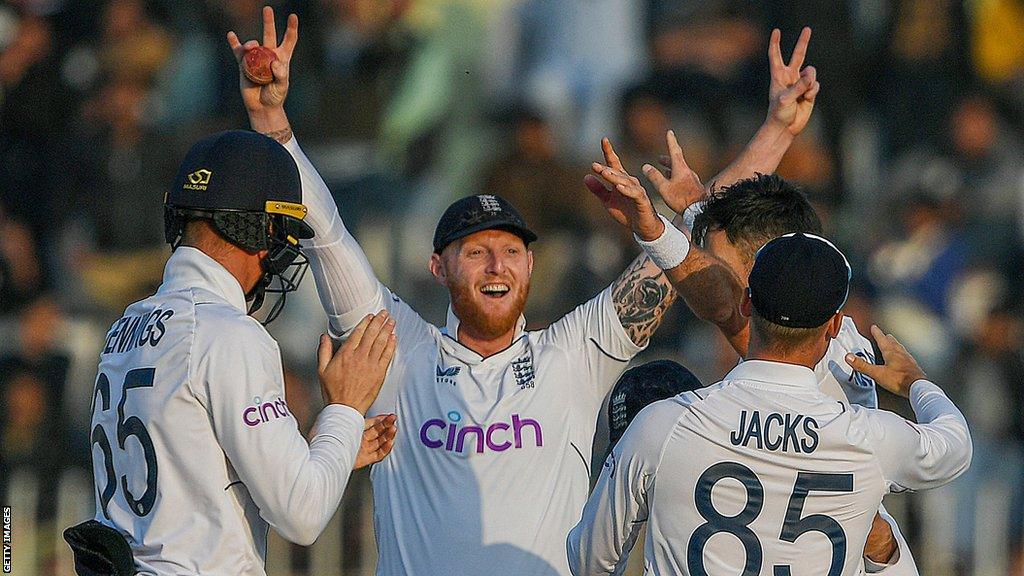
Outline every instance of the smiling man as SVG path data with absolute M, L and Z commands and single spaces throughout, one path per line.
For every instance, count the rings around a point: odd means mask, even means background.
M 456 200 L 441 216 L 434 235 L 430 271 L 448 291 L 452 302 L 443 328 L 429 324 L 378 280 L 358 243 L 344 226 L 329 190 L 294 140 L 284 108 L 291 55 L 297 39 L 297 18 L 290 17 L 282 45 L 277 44 L 273 11 L 265 9 L 263 45 L 275 50 L 272 84 L 257 87 L 240 73 L 241 90 L 252 128 L 283 143 L 298 163 L 315 240 L 305 246 L 334 338 L 346 338 L 362 316 L 385 308 L 396 323 L 397 351 L 380 395 L 370 413 L 397 413 L 399 434 L 392 456 L 372 469 L 379 574 L 562 575 L 570 573 L 563 542 L 587 501 L 593 438 L 602 401 L 634 355 L 644 347 L 676 295 L 660 268 L 643 255 L 606 289 L 546 329 L 527 332 L 522 314 L 530 285 L 534 257 L 528 247 L 536 238 L 514 207 L 499 196 L 481 194 Z M 718 180 L 726 183 L 774 168 L 798 127 L 780 121 L 774 103 L 767 121 L 752 143 Z M 814 98 L 797 101 L 795 94 L 814 94 L 813 71 L 789 81 L 788 105 L 801 109 L 804 124 Z M 702 271 L 701 283 L 730 272 L 716 261 L 692 262 L 704 254 L 696 250 L 686 264 Z M 232 32 L 227 38 L 238 60 L 259 42 L 242 44 Z M 707 308 L 728 306 L 725 301 L 702 304 Z M 729 296 L 708 290 L 709 299 Z M 797 46 L 805 50 L 809 30 Z M 783 98 L 782 92 L 772 94 L 773 103 Z

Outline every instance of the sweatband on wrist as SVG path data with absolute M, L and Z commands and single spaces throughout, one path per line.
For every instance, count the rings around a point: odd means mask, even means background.
M 686 229 L 692 232 L 696 217 L 703 212 L 704 205 L 704 201 L 695 203 L 686 208 L 682 214 L 684 225 Z
M 682 263 L 685 259 L 690 249 L 690 243 L 683 232 L 677 228 L 666 218 L 659 214 L 659 218 L 663 221 L 665 228 L 664 232 L 656 239 L 650 242 L 642 240 L 634 233 L 634 238 L 656 265 L 664 271 L 675 267 Z

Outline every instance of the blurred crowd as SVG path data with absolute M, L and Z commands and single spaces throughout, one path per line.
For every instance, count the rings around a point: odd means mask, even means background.
M 476 192 L 498 193 L 516 204 L 540 237 L 527 317 L 531 326 L 544 326 L 607 285 L 639 251 L 580 184 L 608 135 L 632 172 L 664 153 L 664 131 L 674 128 L 690 164 L 706 181 L 726 165 L 754 133 L 767 112 L 767 33 L 781 27 L 786 54 L 804 25 L 814 28 L 807 62 L 817 67 L 822 89 L 811 124 L 795 143 L 777 171 L 803 187 L 853 264 L 855 290 L 847 309 L 863 332 L 875 321 L 902 339 L 966 412 L 976 443 L 971 474 L 958 482 L 954 558 L 964 575 L 974 566 L 976 496 L 995 484 L 1024 493 L 1024 309 L 1024 0 L 270 0 L 280 17 L 295 11 L 301 20 L 288 107 L 295 133 L 335 194 L 344 220 L 367 252 L 381 278 L 432 321 L 441 323 L 447 300 L 426 269 L 432 230 L 444 206 L 457 197 Z M 89 410 L 97 353 L 107 328 L 128 303 L 148 295 L 159 284 L 168 249 L 163 242 L 161 202 L 185 149 L 200 135 L 247 124 L 238 93 L 238 70 L 223 35 L 233 29 L 244 40 L 258 37 L 262 0 L 1 0 L 0 5 L 0 413 L 0 501 L 12 469 L 29 467 L 51 481 L 66 467 L 89 468 Z M 286 358 L 289 405 L 305 426 L 320 397 L 312 368 L 316 338 L 325 324 L 309 280 L 272 329 Z M 677 305 L 644 358 L 680 358 L 706 381 L 715 381 L 736 361 L 723 340 Z M 1023 496 L 1006 503 L 999 546 L 1021 562 Z M 882 405 L 905 411 L 905 405 L 886 395 Z

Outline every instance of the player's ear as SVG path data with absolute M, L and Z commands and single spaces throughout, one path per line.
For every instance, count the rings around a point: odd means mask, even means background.
M 746 318 L 750 318 L 753 312 L 753 308 L 749 288 L 746 288 L 743 292 L 739 310 L 741 315 Z
M 844 314 L 840 311 L 835 314 L 828 322 L 828 328 L 826 332 L 829 340 L 836 338 L 841 330 Z
M 429 262 L 429 268 L 431 273 L 440 284 L 445 285 L 447 280 L 447 273 L 444 261 L 442 256 L 436 253 L 432 253 Z

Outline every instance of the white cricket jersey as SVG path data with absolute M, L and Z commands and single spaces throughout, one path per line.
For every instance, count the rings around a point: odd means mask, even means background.
M 457 342 L 458 321 L 450 311 L 444 331 L 430 324 L 378 282 L 362 250 L 343 225 L 331 194 L 293 137 L 286 145 L 299 166 L 308 221 L 317 235 L 304 244 L 334 338 L 344 336 L 367 314 L 386 308 L 396 322 L 397 350 L 372 414 L 397 413 L 398 434 L 392 454 L 372 467 L 378 557 L 377 574 L 424 576 L 442 575 L 531 576 L 565 575 L 569 573 L 564 544 L 567 532 L 577 521 L 588 494 L 592 444 L 601 403 L 638 348 L 620 325 L 609 288 L 544 330 L 525 333 L 521 317 L 511 346 L 485 359 Z
M 886 492 L 937 487 L 955 478 L 969 466 L 971 446 L 966 420 L 940 389 L 928 381 L 917 381 L 911 388 L 911 402 L 919 423 L 913 424 L 892 413 L 846 405 L 821 392 L 817 376 L 806 367 L 754 360 L 741 363 L 716 385 L 653 404 L 640 413 L 610 455 L 581 520 L 568 537 L 568 551 L 574 574 L 609 574 L 618 568 L 639 525 L 646 518 L 645 574 L 711 574 L 845 576 L 856 573 L 872 519 Z
M 853 370 L 845 360 L 845 356 L 851 353 L 864 359 L 871 363 L 875 363 L 872 345 L 865 337 L 860 334 L 852 318 L 844 316 L 839 333 L 830 343 L 823 358 L 815 367 L 814 371 L 822 391 L 829 396 L 848 405 L 852 404 L 868 408 L 877 408 L 877 395 L 875 385 L 872 379 Z
M 853 404 L 867 408 L 877 408 L 877 396 L 875 382 L 870 378 L 853 370 L 845 360 L 846 354 L 854 354 L 872 363 L 876 362 L 871 343 L 858 330 L 852 318 L 844 316 L 839 333 L 831 342 L 823 358 L 815 367 L 814 373 L 818 379 L 820 389 L 829 396 L 847 405 Z M 889 524 L 897 543 L 897 551 L 888 564 L 878 565 L 864 558 L 870 569 L 866 572 L 888 576 L 918 576 L 919 573 L 905 537 L 894 520 L 882 506 L 879 510 L 880 515 Z
M 140 574 L 263 575 L 268 524 L 290 541 L 311 544 L 334 513 L 356 457 L 363 428 L 363 417 L 351 407 L 328 405 L 317 418 L 315 438 L 307 444 L 285 402 L 281 361 L 277 344 L 257 321 L 246 315 L 246 303 L 240 284 L 226 269 L 197 249 L 179 246 L 167 262 L 162 285 L 155 295 L 129 306 L 108 332 L 101 356 L 94 399 L 91 441 L 97 500 L 96 519 L 125 533 Z
M 393 364 L 372 413 L 396 412 L 400 436 L 391 455 L 372 469 L 378 551 L 378 575 L 428 574 L 551 575 L 568 573 L 563 539 L 578 518 L 588 495 L 592 444 L 601 402 L 638 348 L 621 327 L 608 289 L 545 330 L 524 333 L 522 319 L 510 348 L 484 359 L 455 340 L 458 321 L 450 311 L 445 331 L 432 326 L 382 287 L 380 299 L 367 310 L 383 305 L 397 321 L 398 346 Z

